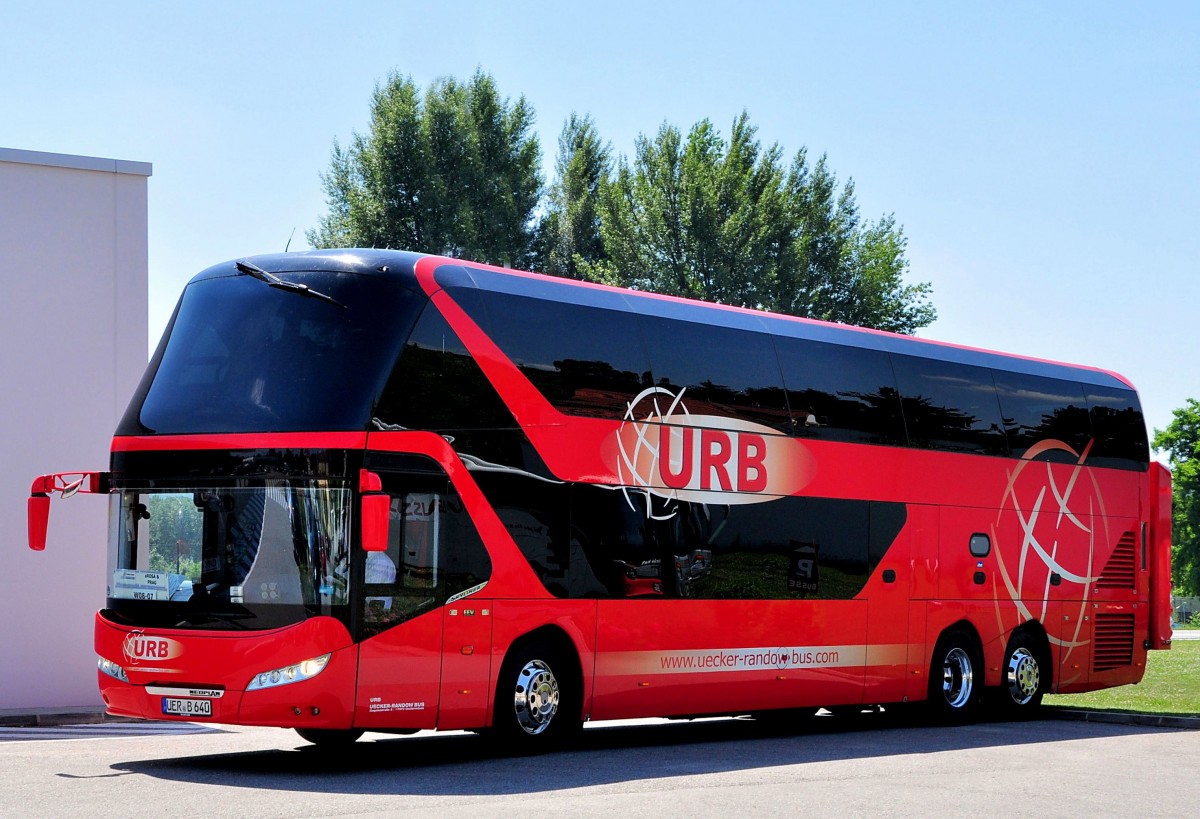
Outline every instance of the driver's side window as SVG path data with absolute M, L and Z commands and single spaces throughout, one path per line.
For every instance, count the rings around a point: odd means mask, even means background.
M 366 553 L 363 575 L 363 633 L 369 636 L 437 608 L 452 596 L 486 582 L 492 571 L 490 558 L 458 494 L 447 477 L 433 461 L 415 456 L 388 456 L 387 461 L 403 460 L 404 471 L 386 469 L 375 461 L 373 457 L 370 469 L 381 476 L 384 491 L 390 495 L 390 503 L 387 551 Z

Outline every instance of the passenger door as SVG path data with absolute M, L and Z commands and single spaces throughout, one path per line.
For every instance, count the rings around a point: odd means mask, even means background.
M 367 468 L 381 477 L 383 491 L 391 496 L 388 551 L 367 554 L 363 561 L 361 592 L 357 597 L 361 643 L 356 727 L 441 728 L 476 727 L 484 725 L 491 677 L 491 603 L 469 596 L 483 587 L 492 572 L 489 556 L 451 481 L 435 462 L 422 456 L 371 453 Z

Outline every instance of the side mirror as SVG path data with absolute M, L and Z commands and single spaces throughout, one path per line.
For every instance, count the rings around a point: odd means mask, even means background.
M 32 481 L 31 492 L 27 507 L 28 541 L 29 548 L 36 551 L 42 551 L 46 548 L 51 494 L 57 492 L 65 499 L 81 492 L 92 495 L 109 492 L 111 474 L 106 472 L 74 472 L 72 473 L 56 473 L 39 476 Z
M 365 469 L 360 471 L 360 490 L 363 494 L 361 510 L 362 530 L 362 548 L 368 552 L 386 552 L 388 545 L 388 532 L 391 497 L 382 491 L 382 481 L 378 474 Z
M 43 551 L 46 547 L 50 506 L 50 499 L 48 495 L 42 494 L 40 495 L 32 495 L 28 500 L 28 544 L 30 549 L 36 551 Z
M 386 552 L 388 547 L 389 519 L 391 497 L 386 494 L 370 494 L 362 496 L 362 548 L 368 552 Z

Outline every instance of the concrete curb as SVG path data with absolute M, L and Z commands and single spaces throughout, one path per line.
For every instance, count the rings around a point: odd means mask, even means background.
M 1045 706 L 1042 710 L 1043 716 L 1048 719 L 1068 720 L 1115 724 L 1125 724 L 1142 726 L 1200 730 L 1200 716 L 1161 715 L 1130 712 L 1106 711 L 1098 711 L 1052 706 Z
M 25 728 L 110 723 L 125 723 L 143 721 L 131 718 L 109 716 L 101 709 L 93 707 L 82 707 L 80 708 L 38 709 L 27 711 L 0 711 L 0 728 Z

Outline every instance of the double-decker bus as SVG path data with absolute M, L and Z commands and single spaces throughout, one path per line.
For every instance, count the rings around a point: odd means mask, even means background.
M 1170 474 L 1152 461 L 1135 389 L 1114 373 L 398 251 L 344 250 L 262 256 L 215 265 L 191 280 L 115 434 L 108 472 L 47 474 L 34 481 L 30 503 L 30 546 L 44 548 L 51 493 L 104 492 L 110 500 L 106 607 L 94 618 L 99 688 L 111 715 L 294 728 L 313 743 L 353 742 L 363 731 L 488 730 L 526 749 L 557 744 L 588 720 L 854 709 L 881 704 L 923 703 L 937 721 L 967 721 L 983 706 L 1019 715 L 1037 708 L 1045 692 L 1078 692 L 1140 681 L 1148 650 L 1170 647 Z

